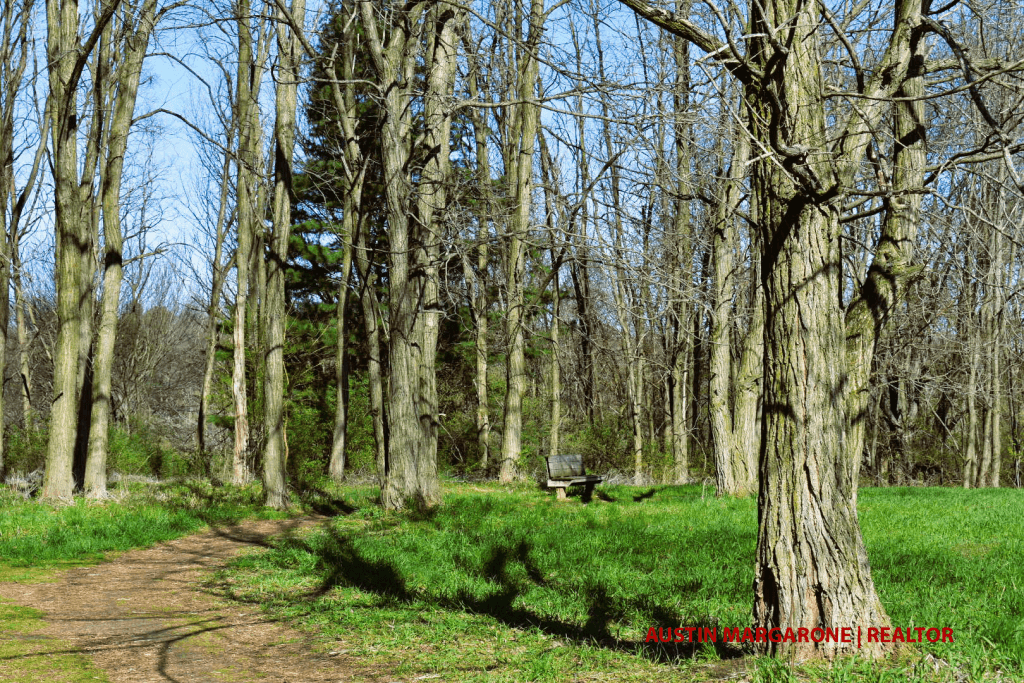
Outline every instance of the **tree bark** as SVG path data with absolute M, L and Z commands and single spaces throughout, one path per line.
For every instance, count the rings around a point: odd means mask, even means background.
M 912 44 L 922 25 L 921 2 L 898 0 L 888 44 L 869 73 L 860 72 L 857 88 L 863 96 L 845 119 L 827 122 L 821 73 L 819 8 L 794 0 L 770 0 L 750 5 L 745 57 L 684 18 L 637 0 L 621 1 L 662 27 L 695 43 L 714 56 L 747 87 L 745 96 L 752 138 L 761 152 L 754 166 L 752 202 L 756 205 L 766 307 L 762 438 L 759 462 L 759 525 L 754 588 L 754 622 L 757 627 L 815 628 L 889 624 L 874 587 L 856 516 L 856 488 L 861 454 L 848 451 L 846 393 L 850 390 L 845 347 L 846 332 L 841 304 L 840 213 L 842 201 L 856 177 L 874 131 L 895 94 L 904 83 L 915 57 Z M 866 651 L 846 643 L 765 643 L 760 649 L 798 659 L 856 651 L 867 656 L 881 655 L 892 646 L 869 643 Z
M 58 331 L 54 357 L 53 394 L 45 473 L 41 497 L 46 500 L 69 499 L 73 491 L 72 469 L 79 409 L 79 358 L 83 320 L 82 264 L 90 257 L 90 215 L 82 207 L 79 181 L 77 144 L 78 106 L 76 96 L 85 58 L 92 51 L 117 7 L 117 2 L 110 3 L 96 20 L 91 34 L 83 44 L 79 42 L 79 14 L 76 0 L 47 0 L 47 58 L 50 89 L 49 108 L 53 122 L 51 126 L 55 208 L 55 271 Z
M 669 418 L 673 459 L 673 481 L 677 484 L 689 483 L 690 408 L 687 391 L 689 377 L 690 345 L 687 334 L 690 325 L 691 307 L 687 299 L 692 273 L 690 202 L 688 198 L 691 193 L 690 176 L 692 131 L 689 120 L 690 69 L 689 44 L 675 36 L 672 40 L 672 54 L 675 70 L 673 100 L 676 122 L 674 126 L 673 141 L 675 156 L 675 196 L 671 224 L 673 229 L 667 240 L 673 250 L 671 254 L 668 297 L 670 301 L 668 338 L 669 372 Z M 690 2 L 683 0 L 678 6 L 679 12 L 688 13 Z
M 417 48 L 426 22 L 430 22 L 435 35 L 432 52 L 453 50 L 453 18 L 449 12 L 439 12 L 435 22 L 426 17 L 435 7 L 419 4 L 406 7 L 400 20 L 388 26 L 387 42 L 381 38 L 371 2 L 360 0 L 359 6 L 367 42 L 376 74 L 385 91 L 381 102 L 384 118 L 381 128 L 382 161 L 389 232 L 389 368 L 387 424 L 388 447 L 383 468 L 382 503 L 386 509 L 402 509 L 408 501 L 419 508 L 432 508 L 441 502 L 436 459 L 436 409 L 433 350 L 437 334 L 436 288 L 436 266 L 428 261 L 436 249 L 437 238 L 431 218 L 418 213 L 419 222 L 412 221 L 412 180 L 408 166 L 411 142 L 411 92 Z M 451 93 L 436 90 L 436 83 L 447 77 L 439 72 L 452 68 L 441 54 L 429 54 L 428 94 L 423 106 L 435 108 L 427 113 L 424 138 L 438 143 L 430 147 L 432 158 L 424 168 L 426 186 L 421 189 L 420 211 L 434 209 L 440 187 L 433 186 L 441 165 L 447 161 L 447 138 L 441 133 L 446 117 L 438 118 L 441 100 Z
M 231 155 L 225 151 L 221 179 L 221 186 L 214 240 L 215 244 L 213 257 L 210 263 L 211 269 L 211 284 L 210 297 L 207 307 L 207 316 L 205 337 L 206 343 L 204 371 L 201 389 L 197 423 L 197 449 L 200 457 L 206 459 L 206 426 L 210 395 L 212 390 L 218 340 L 221 328 L 220 319 L 221 314 L 220 303 L 226 273 L 232 266 L 230 262 L 226 265 L 221 263 L 227 228 L 228 197 L 230 186 L 230 177 Z M 229 131 L 228 139 L 233 138 L 233 132 Z
M 302 27 L 305 17 L 305 0 L 293 0 L 287 13 L 283 5 L 278 6 L 277 40 L 278 44 L 278 74 L 276 100 L 273 232 L 269 240 L 266 299 L 263 303 L 266 311 L 267 328 L 264 411 L 265 446 L 263 462 L 263 478 L 265 506 L 277 509 L 289 507 L 286 486 L 285 383 L 284 350 L 286 331 L 285 278 L 291 223 L 291 202 L 293 194 L 293 163 L 299 71 L 301 49 L 292 24 Z M 342 404 L 340 392 L 337 401 Z
M 473 380 L 476 398 L 476 430 L 480 467 L 485 472 L 490 465 L 490 426 L 488 396 L 488 318 L 489 304 L 487 295 L 488 245 L 490 237 L 489 222 L 493 220 L 494 204 L 491 191 L 491 176 L 486 125 L 479 110 L 474 107 L 469 110 L 474 137 L 477 184 L 482 196 L 482 209 L 478 212 L 475 250 L 476 254 L 476 270 L 475 274 L 467 253 L 463 266 L 474 325 L 475 374 Z M 479 99 L 478 76 L 479 64 L 468 26 L 464 26 L 464 36 L 470 68 L 467 83 L 470 98 L 475 101 Z
M 15 167 L 15 119 L 17 96 L 22 87 L 32 43 L 29 38 L 29 29 L 33 4 L 32 0 L 24 0 L 19 3 L 13 1 L 5 3 L 0 19 L 0 110 L 0 292 L 8 292 L 13 268 L 19 268 L 16 254 L 19 239 L 21 207 L 24 203 L 16 188 Z M 0 380 L 4 379 L 7 365 L 7 347 L 10 313 L 10 299 L 5 295 L 0 303 Z M 37 160 L 32 169 L 23 194 L 29 193 L 34 185 L 40 156 L 37 152 Z M 0 481 L 5 477 L 5 446 L 4 439 L 0 433 Z M 20 275 L 15 269 L 15 307 L 20 303 Z M 18 344 L 24 344 L 23 316 L 18 315 Z M 45 127 L 40 125 L 39 153 L 45 148 Z M 0 415 L 4 415 L 5 387 L 0 386 Z M 22 365 L 26 365 L 23 352 Z
M 920 222 L 922 193 L 913 192 L 887 199 L 881 235 L 864 283 L 846 313 L 846 344 L 850 386 L 847 407 L 849 423 L 848 441 L 851 457 L 861 458 L 865 446 L 865 436 L 871 401 L 870 388 L 871 370 L 879 336 L 896 305 L 905 296 L 916 235 Z M 909 40 L 910 66 L 898 94 L 906 98 L 895 105 L 895 140 L 892 163 L 892 178 L 886 178 L 881 166 L 876 163 L 876 168 L 884 186 L 891 188 L 919 188 L 923 186 L 926 161 L 924 106 L 924 78 L 923 55 L 926 48 L 923 36 L 917 34 Z
M 507 307 L 505 332 L 508 346 L 503 436 L 499 481 L 505 483 L 521 478 L 520 464 L 522 432 L 522 407 L 526 386 L 525 343 L 525 294 L 524 290 L 526 243 L 530 228 L 533 162 L 539 119 L 539 110 L 535 94 L 539 71 L 538 49 L 543 27 L 544 15 L 543 0 L 531 0 L 528 31 L 515 78 L 517 104 L 510 106 L 511 125 L 508 137 L 509 153 L 506 164 L 512 208 L 508 229 L 505 268 L 507 284 Z
M 250 434 L 246 364 L 247 315 L 249 311 L 250 266 L 252 262 L 255 232 L 260 196 L 258 181 L 260 126 L 258 101 L 265 57 L 262 45 L 254 49 L 250 0 L 238 0 L 235 16 L 238 34 L 238 65 L 235 110 L 238 133 L 236 208 L 237 233 L 236 270 L 236 294 L 234 314 L 233 343 L 232 393 L 234 408 L 234 445 L 232 461 L 232 482 L 238 486 L 247 483 L 252 475 L 248 462 Z
M 346 398 L 348 381 L 347 362 L 347 312 L 349 285 L 352 262 L 352 236 L 355 231 L 355 216 L 348 220 L 346 216 L 355 211 L 353 202 L 348 211 L 343 212 L 341 236 L 345 251 L 342 262 L 342 272 L 338 288 L 336 319 L 337 338 L 335 353 L 335 382 L 337 398 L 328 473 L 332 480 L 340 482 L 345 477 L 348 409 Z
M 331 91 L 343 140 L 342 215 L 339 236 L 343 251 L 336 317 L 337 338 L 335 382 L 337 399 L 328 474 L 334 481 L 340 482 L 345 476 L 348 415 L 347 316 L 348 298 L 353 258 L 354 243 L 362 220 L 362 193 L 366 168 L 357 131 L 355 57 L 358 46 L 357 22 L 358 10 L 354 10 L 353 21 L 345 22 L 340 44 L 335 47 L 328 68 L 332 81 Z M 376 359 L 379 355 L 379 339 L 376 332 L 375 312 L 372 320 L 366 321 L 367 330 L 373 329 L 373 348 L 370 355 Z M 379 360 L 370 360 L 371 364 L 376 363 L 376 389 L 380 389 Z M 337 51 L 340 47 L 340 68 L 337 59 Z M 382 435 L 378 435 L 378 443 L 383 444 Z
M 145 54 L 156 20 L 156 0 L 146 0 L 141 7 L 134 26 L 119 27 L 128 34 L 118 48 L 122 61 L 116 70 L 110 96 L 114 99 L 105 152 L 105 171 L 102 178 L 101 197 L 104 242 L 103 283 L 101 314 L 93 364 L 91 420 L 89 430 L 89 455 L 86 463 L 84 485 L 87 496 L 100 499 L 106 496 L 106 467 L 111 409 L 112 375 L 122 279 L 122 238 L 120 218 L 120 189 L 123 172 L 123 165 Z
M 356 271 L 360 281 L 360 299 L 368 350 L 367 358 L 370 413 L 374 432 L 376 473 L 382 489 L 386 481 L 387 466 L 389 449 L 382 369 L 382 350 L 380 329 L 378 318 L 380 305 L 376 293 L 376 283 L 369 256 L 365 231 L 366 225 L 357 226 L 354 258 Z
M 745 178 L 749 146 L 745 131 L 738 131 L 734 137 L 731 163 L 721 191 L 712 234 L 714 271 L 713 279 L 714 305 L 710 338 L 709 404 L 716 468 L 717 494 L 744 497 L 753 494 L 757 485 L 756 455 L 753 449 L 744 448 L 737 432 L 737 413 L 730 401 L 730 388 L 733 378 L 731 336 L 734 283 L 734 252 L 738 243 L 735 221 L 742 195 L 742 184 Z

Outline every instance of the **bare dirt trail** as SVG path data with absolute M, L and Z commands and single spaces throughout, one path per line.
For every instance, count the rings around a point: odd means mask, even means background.
M 309 519 L 249 521 L 126 553 L 111 562 L 65 571 L 58 582 L 32 584 L 0 583 L 0 597 L 45 612 L 46 628 L 39 634 L 71 644 L 70 651 L 89 656 L 113 683 L 214 683 L 229 682 L 306 683 L 395 680 L 380 672 L 369 671 L 353 658 L 313 654 L 307 635 L 264 617 L 256 606 L 240 605 L 219 598 L 202 589 L 202 579 L 245 549 L 263 545 L 272 536 L 298 532 L 323 520 Z

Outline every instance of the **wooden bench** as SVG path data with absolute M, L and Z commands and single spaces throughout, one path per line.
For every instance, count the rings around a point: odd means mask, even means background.
M 548 476 L 547 487 L 556 489 L 556 498 L 563 501 L 566 497 L 566 489 L 573 485 L 585 485 L 583 500 L 590 500 L 594 486 L 604 480 L 603 476 L 586 474 L 583 464 L 582 456 L 578 454 L 548 456 L 546 459 Z

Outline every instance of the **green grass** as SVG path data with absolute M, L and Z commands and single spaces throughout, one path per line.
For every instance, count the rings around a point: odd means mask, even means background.
M 756 502 L 702 497 L 701 487 L 604 487 L 594 504 L 556 503 L 551 495 L 528 488 L 449 486 L 443 507 L 430 515 L 384 513 L 372 504 L 371 488 L 346 492 L 345 512 L 324 529 L 303 538 L 282 539 L 274 550 L 242 557 L 216 579 L 225 592 L 318 632 L 327 650 L 342 651 L 407 678 L 442 674 L 443 680 L 707 680 L 740 672 L 756 681 L 899 681 L 1024 679 L 1024 609 L 1020 589 L 1024 584 L 1024 505 L 1017 490 L 967 491 L 956 489 L 867 489 L 860 491 L 860 516 L 876 583 L 894 625 L 953 627 L 956 643 L 919 645 L 900 661 L 877 664 L 853 659 L 827 668 L 756 659 L 722 645 L 644 644 L 649 626 L 742 626 L 750 622 L 756 526 Z M 936 669 L 920 658 L 927 653 L 950 664 Z
M 38 681 L 51 681 L 55 683 L 82 683 L 108 680 L 104 674 L 93 665 L 88 656 L 71 651 L 66 642 L 37 634 L 45 625 L 41 618 L 42 612 L 0 601 L 0 680 L 12 683 L 34 683 Z
M 77 498 L 72 505 L 49 505 L 12 496 L 0 497 L 0 580 L 44 580 L 53 576 L 53 569 L 100 562 L 107 553 L 132 549 L 183 536 L 209 525 L 231 524 L 247 517 L 279 517 L 283 515 L 263 509 L 259 486 L 241 488 L 227 486 L 215 488 L 200 481 L 152 486 L 133 485 L 133 490 L 119 502 L 115 500 L 99 502 Z
M 209 525 L 228 525 L 250 517 L 279 517 L 283 515 L 262 509 L 262 493 L 258 486 L 240 488 L 227 486 L 217 488 L 200 482 L 157 485 L 131 485 L 131 491 L 113 489 L 121 501 L 87 501 L 78 497 L 72 505 L 48 505 L 0 492 L 0 582 L 32 582 L 58 580 L 60 569 L 97 563 L 112 552 L 123 551 L 186 535 Z M 0 681 L 19 683 L 50 681 L 57 683 L 82 683 L 108 680 L 87 655 L 76 651 L 70 643 L 38 634 L 43 627 L 42 612 L 0 601 Z

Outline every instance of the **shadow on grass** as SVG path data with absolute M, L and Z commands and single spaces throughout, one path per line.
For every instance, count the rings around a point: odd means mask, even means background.
M 652 488 L 647 491 L 632 497 L 634 502 L 640 502 L 648 499 L 653 498 L 657 491 L 655 488 Z
M 588 504 L 592 501 L 594 497 L 607 502 L 616 502 L 598 489 L 594 488 L 594 485 L 578 484 L 574 484 L 564 488 L 566 499 L 579 498 L 584 504 Z M 557 495 L 554 489 L 548 487 L 544 481 L 537 484 L 537 489 L 547 494 Z
M 338 516 L 347 516 L 357 511 L 357 507 L 353 506 L 341 497 L 320 489 L 308 487 L 298 493 L 299 500 L 306 509 L 317 514 L 331 517 Z
M 297 517 L 282 530 L 278 529 L 272 534 L 240 527 L 239 523 L 263 511 L 261 495 L 254 490 L 229 486 L 209 486 L 197 481 L 187 481 L 175 485 L 178 495 L 173 494 L 162 503 L 167 509 L 184 511 L 204 524 L 217 536 L 230 540 L 268 548 L 274 547 L 270 537 L 275 536 L 285 539 L 293 539 L 302 519 Z M 359 509 L 338 496 L 320 489 L 306 489 L 298 495 L 303 508 L 313 514 L 331 517 L 351 515 Z
M 463 570 L 490 581 L 497 589 L 483 596 L 464 588 L 452 595 L 438 596 L 410 587 L 397 564 L 388 559 L 371 559 L 363 555 L 351 539 L 329 526 L 323 529 L 329 538 L 315 549 L 299 537 L 288 541 L 317 556 L 325 575 L 312 598 L 322 597 L 336 587 L 349 586 L 378 595 L 394 605 L 424 603 L 443 609 L 487 615 L 507 626 L 515 628 L 536 628 L 548 635 L 579 644 L 586 644 L 637 655 L 658 663 L 671 663 L 693 657 L 701 647 L 714 647 L 720 660 L 743 656 L 740 650 L 724 643 L 679 643 L 643 642 L 647 626 L 639 640 L 629 640 L 612 633 L 612 624 L 638 612 L 644 615 L 650 626 L 666 628 L 682 625 L 704 628 L 716 625 L 707 620 L 683 620 L 683 615 L 667 607 L 651 604 L 643 599 L 631 600 L 615 596 L 602 584 L 591 585 L 586 592 L 586 620 L 581 624 L 541 615 L 522 605 L 518 598 L 535 586 L 550 586 L 541 569 L 532 557 L 530 544 L 525 540 L 493 542 L 479 566 L 463 566 Z M 701 589 L 699 584 L 685 587 L 688 592 Z

